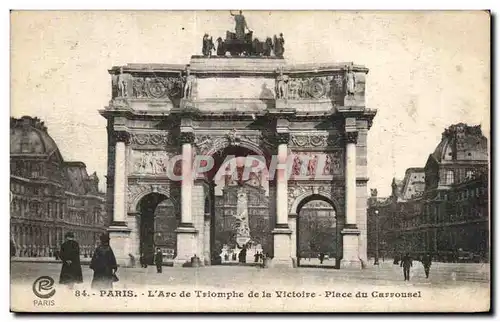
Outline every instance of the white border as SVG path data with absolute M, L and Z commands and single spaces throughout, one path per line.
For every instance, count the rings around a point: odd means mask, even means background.
M 5 71 L 10 71 L 9 51 L 10 47 L 9 9 L 40 10 L 78 10 L 103 9 L 112 10 L 137 9 L 141 10 L 154 9 L 158 10 L 229 9 L 248 9 L 315 10 L 424 10 L 462 10 L 471 9 L 478 10 L 491 9 L 494 13 L 499 11 L 499 1 L 488 0 L 457 0 L 446 2 L 433 0 L 405 1 L 369 1 L 353 0 L 338 2 L 312 0 L 291 2 L 291 0 L 277 4 L 275 2 L 259 0 L 245 1 L 238 3 L 231 1 L 182 1 L 177 2 L 169 1 L 156 2 L 143 0 L 139 1 L 121 0 L 110 4 L 103 1 L 87 0 L 85 1 L 45 1 L 41 3 L 37 1 L 3 1 L 2 5 L 0 31 L 1 43 L 3 47 L 0 53 L 3 73 L 0 86 L 3 110 L 10 111 L 10 74 Z M 4 291 L 9 288 L 9 268 L 7 260 L 9 251 L 7 237 L 9 233 L 9 160 L 6 155 L 9 148 L 9 114 L 0 118 L 0 128 L 6 133 L 0 136 L 0 143 L 6 157 L 2 159 L 2 182 L 0 194 L 0 204 L 4 207 L 2 228 L 4 239 L 0 244 L 4 263 L 1 267 L 1 274 L 3 282 L 1 296 L 3 306 L 1 312 L 9 316 L 1 317 L 7 320 L 14 319 L 14 314 L 9 314 L 10 300 L 10 294 Z M 71 316 L 72 319 L 77 318 L 86 320 L 92 318 L 97 321 L 102 321 L 117 317 Z M 176 320 L 181 317 L 165 316 L 161 319 Z M 498 191 L 490 200 L 500 200 Z M 268 320 L 272 317 L 251 317 L 260 320 Z M 144 319 L 134 316 L 128 320 L 138 321 Z M 338 316 L 329 316 L 324 319 L 343 319 Z M 66 319 L 70 316 L 56 316 L 52 318 Z M 190 317 L 185 318 L 196 320 L 207 317 Z M 498 92 L 498 83 L 493 88 L 493 92 Z M 304 315 L 296 317 L 302 319 L 309 319 Z M 34 319 L 38 317 L 23 317 L 27 320 Z M 361 317 L 354 318 L 350 316 L 349 320 L 357 320 Z M 494 122 L 498 122 L 498 112 Z M 208 316 L 208 318 L 220 318 L 218 317 Z M 499 219 L 496 223 L 497 232 Z M 417 318 L 404 317 L 413 320 Z M 498 72 L 497 65 L 494 72 Z M 239 5 L 241 8 L 232 8 Z

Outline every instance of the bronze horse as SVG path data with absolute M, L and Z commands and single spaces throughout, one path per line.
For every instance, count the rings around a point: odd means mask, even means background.
M 231 32 L 227 31 L 226 35 L 226 39 L 223 41 L 221 37 L 217 38 L 217 56 L 225 56 L 228 51 L 231 56 L 266 56 L 266 57 L 270 56 L 273 48 L 273 43 L 271 38 L 268 36 L 265 42 L 261 42 L 256 38 L 252 40 L 252 31 L 246 33 L 244 39 L 237 39 L 236 34 Z

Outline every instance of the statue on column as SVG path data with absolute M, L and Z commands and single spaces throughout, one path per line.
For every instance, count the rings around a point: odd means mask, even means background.
M 231 10 L 230 13 L 232 17 L 233 15 L 235 22 L 235 30 L 236 38 L 239 40 L 244 40 L 245 36 L 245 29 L 247 29 L 251 31 L 246 22 L 246 18 L 242 15 L 242 11 L 240 9 L 239 14 L 233 14 Z
M 349 95 L 354 95 L 355 91 L 355 75 L 353 71 L 352 72 L 352 67 L 351 65 L 347 65 L 346 68 L 345 80 L 346 88 L 346 94 Z
M 186 69 L 186 75 L 184 78 L 185 82 L 184 89 L 183 97 L 187 99 L 192 97 L 192 90 L 194 85 L 195 79 L 195 77 L 194 76 L 190 74 L 190 69 L 188 66 Z
M 118 76 L 118 96 L 121 97 L 127 97 L 127 83 L 125 78 L 123 74 L 123 67 L 120 67 L 120 73 Z
M 288 98 L 288 88 L 289 76 L 283 74 L 283 68 L 279 68 L 279 74 L 277 78 L 277 83 L 276 94 L 277 98 L 287 100 Z

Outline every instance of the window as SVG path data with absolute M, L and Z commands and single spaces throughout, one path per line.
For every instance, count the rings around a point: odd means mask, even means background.
M 466 177 L 467 179 L 471 179 L 473 176 L 473 171 L 471 170 L 467 170 L 466 173 Z
M 446 184 L 453 184 L 454 182 L 454 172 L 450 170 L 449 169 L 446 173 Z

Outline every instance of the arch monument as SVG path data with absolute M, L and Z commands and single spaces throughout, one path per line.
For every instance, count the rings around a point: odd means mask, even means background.
M 292 164 L 269 180 L 269 212 L 272 219 L 272 247 L 269 251 L 274 266 L 293 266 L 297 256 L 296 241 L 297 217 L 303 204 L 315 197 L 328 201 L 334 207 L 341 237 L 339 243 L 339 266 L 361 268 L 361 262 L 367 260 L 367 135 L 377 111 L 365 107 L 365 80 L 369 69 L 352 63 L 312 64 L 289 64 L 282 57 L 214 57 L 192 56 L 189 65 L 147 64 L 130 64 L 111 68 L 112 90 L 110 103 L 100 113 L 107 121 L 108 143 L 107 208 L 110 219 L 108 230 L 114 251 L 121 265 L 129 265 L 132 257 L 138 258 L 141 253 L 141 200 L 172 199 L 173 211 L 178 212 L 180 222 L 174 230 L 177 236 L 174 263 L 183 264 L 196 254 L 205 266 L 211 263 L 213 200 L 213 172 L 195 174 L 190 166 L 198 156 L 211 156 L 217 168 L 226 155 L 246 156 L 255 155 L 264 158 L 266 165 L 272 168 L 273 156 L 282 164 L 292 156 Z M 311 157 L 307 163 L 302 162 L 301 156 Z M 175 158 L 181 161 L 170 167 Z M 150 199 L 151 194 L 162 197 Z

